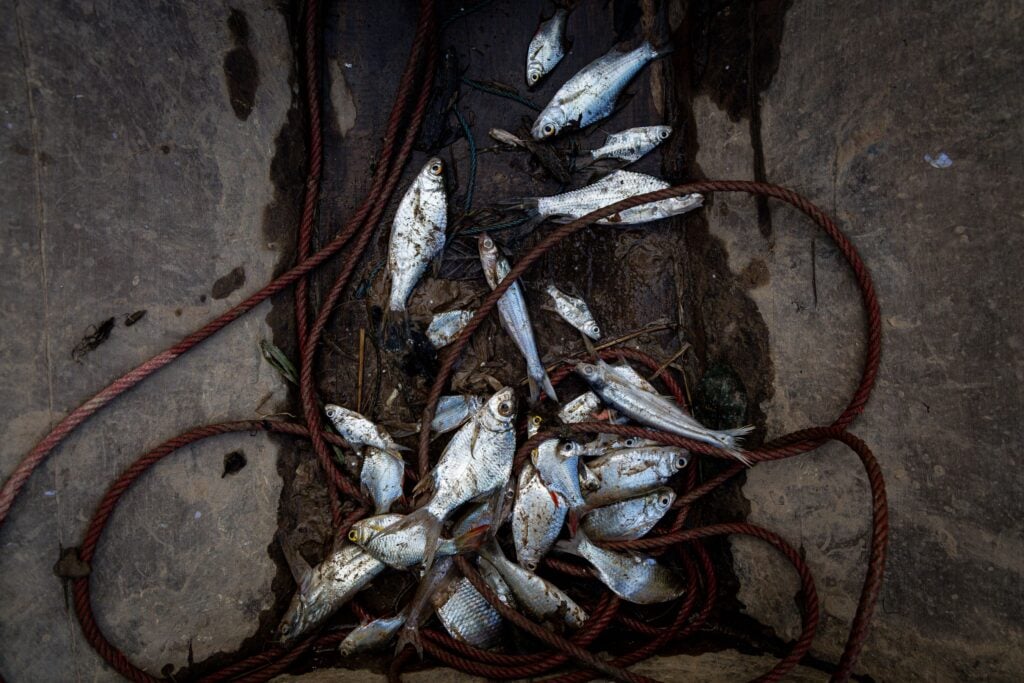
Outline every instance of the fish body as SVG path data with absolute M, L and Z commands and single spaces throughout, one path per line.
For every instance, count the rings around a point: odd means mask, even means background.
M 556 93 L 534 123 L 531 132 L 536 140 L 549 139 L 572 127 L 583 128 L 610 115 L 619 96 L 629 82 L 646 64 L 660 55 L 646 40 L 634 50 L 624 52 L 614 49 L 590 63 L 566 82 Z
M 531 454 L 531 459 L 541 480 L 549 490 L 562 496 L 571 510 L 580 510 L 586 504 L 581 491 L 578 470 L 581 447 L 577 442 L 551 439 L 541 443 Z
M 631 419 L 646 425 L 709 444 L 722 449 L 745 464 L 750 465 L 750 461 L 738 447 L 737 438 L 752 431 L 752 426 L 726 430 L 712 430 L 685 413 L 670 399 L 644 390 L 624 380 L 606 363 L 599 360 L 597 364 L 577 363 L 576 371 L 595 391 L 604 401 Z
M 526 83 L 528 87 L 533 87 L 552 71 L 565 55 L 565 28 L 568 11 L 563 8 L 559 8 L 550 19 L 541 23 L 536 33 L 531 40 L 527 50 L 526 71 Z
M 453 310 L 434 315 L 426 331 L 427 338 L 437 350 L 453 342 L 473 317 L 475 311 L 465 310 Z
M 582 457 L 593 457 L 607 455 L 614 451 L 628 448 L 653 447 L 661 446 L 658 442 L 640 437 L 625 437 L 615 434 L 599 434 L 597 437 L 583 445 Z
M 516 495 L 512 515 L 512 531 L 517 560 L 525 568 L 534 571 L 543 557 L 553 545 L 565 521 L 568 508 L 564 498 L 548 489 L 532 463 L 528 462 L 522 466 L 518 479 Z
M 356 545 L 344 544 L 333 552 L 322 562 L 309 570 L 301 580 L 298 588 L 278 629 L 282 642 L 291 642 L 315 628 L 346 603 L 384 569 L 386 565 Z
M 580 395 L 563 405 L 558 414 L 558 418 L 565 424 L 570 424 L 588 421 L 593 419 L 593 413 L 599 410 L 601 406 L 600 398 L 593 392 L 588 391 Z
M 519 205 L 541 216 L 560 222 L 568 222 L 579 218 L 591 212 L 631 197 L 668 188 L 669 184 L 659 178 L 631 171 L 617 170 L 592 184 L 553 196 L 528 198 Z M 633 225 L 645 223 L 685 213 L 701 206 L 704 198 L 699 194 L 688 194 L 639 205 L 599 220 L 598 224 Z
M 339 645 L 339 653 L 345 657 L 355 654 L 369 651 L 386 646 L 402 627 L 407 619 L 404 611 L 392 617 L 382 617 L 357 627 L 346 636 Z
M 490 649 L 499 644 L 503 630 L 503 619 L 497 611 L 473 586 L 467 578 L 460 576 L 453 579 L 438 592 L 431 597 L 431 602 L 438 617 L 446 631 L 455 639 L 482 649 Z
M 393 438 L 386 431 L 361 414 L 338 405 L 326 404 L 325 413 L 338 434 L 347 441 L 351 448 L 361 455 L 364 446 L 370 446 L 382 450 L 395 452 L 406 449 L 395 442 Z
M 441 397 L 438 402 L 434 417 L 431 423 L 431 431 L 439 434 L 443 434 L 458 428 L 468 420 L 482 407 L 484 402 L 481 397 L 472 395 L 450 395 Z
M 498 596 L 502 603 L 516 609 L 517 604 L 513 592 L 505 580 L 492 564 L 478 557 L 476 563 L 482 577 L 491 589 Z
M 402 483 L 405 471 L 405 461 L 392 452 L 379 449 L 369 445 L 364 452 L 362 467 L 360 474 L 360 480 L 361 488 L 369 495 L 375 506 L 375 515 L 382 515 L 388 513 L 393 503 L 403 495 Z
M 524 568 L 508 560 L 494 541 L 480 548 L 481 564 L 488 561 L 497 573 L 505 580 L 516 600 L 516 604 L 533 617 L 541 621 L 550 622 L 572 629 L 580 628 L 587 619 L 587 613 L 559 588 Z
M 428 532 L 424 525 L 413 525 L 399 529 L 392 533 L 383 533 L 402 519 L 402 515 L 387 514 L 366 518 L 353 524 L 348 534 L 349 540 L 357 544 L 373 556 L 391 567 L 400 569 L 409 567 L 422 562 L 429 542 Z M 433 553 L 439 556 L 451 556 L 475 549 L 487 527 L 480 527 L 453 539 L 438 538 Z
M 389 244 L 387 271 L 391 284 L 387 310 L 389 317 L 405 316 L 408 297 L 432 260 L 444 247 L 447 222 L 447 199 L 443 177 L 443 162 L 437 157 L 430 159 L 417 176 L 402 198 L 393 221 Z
M 554 284 L 549 284 L 546 290 L 553 302 L 555 310 L 563 319 L 586 336 L 594 340 L 599 340 L 601 336 L 601 331 L 587 305 L 582 299 L 570 296 L 561 291 Z
M 553 400 L 557 401 L 556 394 L 538 354 L 532 326 L 520 283 L 516 280 L 496 303 L 502 325 L 514 341 L 527 363 L 527 374 L 530 382 L 531 400 L 535 402 L 539 397 L 539 387 Z M 509 263 L 498 251 L 497 246 L 485 232 L 480 237 L 478 242 L 481 261 L 486 280 L 493 291 L 509 272 Z
M 639 553 L 617 553 L 599 547 L 591 542 L 585 532 L 580 532 L 569 541 L 558 543 L 558 549 L 582 557 L 594 567 L 600 580 L 620 598 L 638 604 L 651 604 L 670 601 L 685 593 L 685 584 L 682 578 L 653 558 Z
M 654 446 L 614 450 L 594 460 L 588 462 L 588 467 L 600 480 L 600 487 L 586 496 L 587 503 L 592 508 L 641 494 L 668 482 L 672 476 L 688 464 L 688 456 L 684 450 L 673 447 Z
M 643 391 L 656 395 L 660 395 L 656 388 L 645 378 L 631 366 L 627 364 L 609 365 L 609 369 L 624 381 Z
M 632 163 L 640 159 L 670 137 L 672 132 L 671 126 L 663 125 L 655 125 L 627 129 L 607 136 L 604 145 L 590 152 L 592 159 L 612 158 L 618 159 Z
M 671 507 L 676 497 L 674 491 L 667 487 L 660 487 L 642 495 L 619 501 L 592 511 L 582 520 L 581 527 L 590 539 L 596 541 L 614 541 L 635 540 L 645 535 L 661 520 Z

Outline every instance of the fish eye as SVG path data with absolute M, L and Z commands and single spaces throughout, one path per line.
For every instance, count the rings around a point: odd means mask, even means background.
M 539 72 L 533 71 L 528 76 L 529 79 L 531 83 L 535 83 L 539 80 L 540 76 Z
M 283 622 L 279 628 L 279 632 L 283 635 L 288 635 L 291 631 L 291 625 L 287 622 Z
M 659 133 L 659 137 L 663 140 L 666 139 L 670 136 L 671 132 L 668 130 L 663 130 Z
M 668 495 L 664 495 L 660 497 L 658 502 L 661 507 L 666 507 L 670 504 L 670 500 Z
M 353 529 L 348 532 L 348 539 L 353 542 L 358 542 L 359 538 L 359 532 Z
M 537 569 L 538 563 L 535 561 L 529 561 L 525 563 L 525 565 L 528 570 L 533 571 Z
M 595 323 L 589 326 L 589 330 L 594 334 L 600 334 L 600 330 L 599 326 Z
M 685 468 L 688 463 L 688 458 L 685 456 L 681 456 L 676 460 L 676 465 L 677 469 L 681 469 Z
M 553 124 L 548 123 L 544 125 L 542 129 L 542 133 L 546 136 L 552 136 L 555 132 L 555 128 Z
M 492 249 L 494 246 L 492 239 L 488 237 L 483 240 L 483 245 L 485 249 Z
M 639 443 L 639 439 L 636 437 L 628 437 L 623 443 L 628 447 L 634 447 Z
M 430 173 L 436 176 L 440 176 L 443 171 L 443 163 L 439 160 L 432 162 L 429 168 Z
M 538 426 L 542 424 L 543 420 L 540 416 L 534 415 L 536 416 L 532 416 L 530 421 L 533 425 Z
M 499 405 L 497 409 L 498 412 L 501 416 L 506 417 L 510 416 L 513 412 L 513 407 L 511 403 L 507 401 L 502 401 Z

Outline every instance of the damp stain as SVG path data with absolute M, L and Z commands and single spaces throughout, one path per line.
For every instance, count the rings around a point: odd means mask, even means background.
M 232 8 L 226 22 L 235 46 L 225 56 L 223 66 L 230 104 L 237 118 L 243 121 L 247 120 L 254 108 L 256 95 L 260 82 L 260 76 L 258 63 L 249 46 L 250 31 L 245 12 Z
M 211 290 L 211 297 L 215 300 L 224 299 L 236 291 L 243 286 L 246 280 L 246 274 L 243 266 L 238 266 L 216 280 L 213 284 Z

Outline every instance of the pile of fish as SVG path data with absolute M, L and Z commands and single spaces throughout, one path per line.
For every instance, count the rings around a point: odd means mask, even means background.
M 360 486 L 374 507 L 373 515 L 353 524 L 346 538 L 315 568 L 281 540 L 299 586 L 279 630 L 285 642 L 310 634 L 384 571 L 412 572 L 419 581 L 415 593 L 400 611 L 358 626 L 340 644 L 346 656 L 393 643 L 419 645 L 419 628 L 434 616 L 451 637 L 479 648 L 502 648 L 505 625 L 501 615 L 454 566 L 454 555 L 467 555 L 502 603 L 559 632 L 571 632 L 584 624 L 589 616 L 567 591 L 536 572 L 550 552 L 576 556 L 592 566 L 596 577 L 619 598 L 641 605 L 678 599 L 686 585 L 670 562 L 638 553 L 608 550 L 603 543 L 638 539 L 652 530 L 672 509 L 676 496 L 672 483 L 691 460 L 688 451 L 650 441 L 599 433 L 578 441 L 552 438 L 539 443 L 518 472 L 512 471 L 518 436 L 532 437 L 543 427 L 542 400 L 551 425 L 596 422 L 646 426 L 716 446 L 747 462 L 737 439 L 751 429 L 712 430 L 694 419 L 630 365 L 601 362 L 575 362 L 575 373 L 589 389 L 561 404 L 536 344 L 531 316 L 521 284 L 513 281 L 496 305 L 497 318 L 524 358 L 530 393 L 527 413 L 521 411 L 513 388 L 505 386 L 488 396 L 456 395 L 442 397 L 430 428 L 436 435 L 451 434 L 433 470 L 407 493 L 404 448 L 381 426 L 349 408 L 328 404 L 324 410 L 331 425 L 361 460 Z M 430 158 L 405 193 L 394 217 L 387 263 L 390 291 L 386 307 L 387 324 L 396 331 L 408 325 L 408 297 L 445 245 L 448 209 L 442 160 Z M 631 51 L 610 51 L 567 80 L 536 119 L 531 136 L 541 142 L 608 117 L 629 80 L 660 53 L 646 42 Z M 519 204 L 539 216 L 557 221 L 571 220 L 625 198 L 669 187 L 659 178 L 618 169 L 590 185 L 553 196 L 525 199 Z M 561 9 L 543 24 L 529 44 L 525 79 L 531 87 L 547 77 L 564 54 L 567 13 Z M 634 162 L 672 135 L 668 126 L 651 126 L 614 133 L 590 157 Z M 583 334 L 586 345 L 602 338 L 602 330 L 585 301 L 548 282 L 549 309 Z M 633 207 L 601 223 L 636 226 L 700 207 L 703 197 L 694 194 Z M 479 257 L 487 285 L 494 290 L 507 278 L 511 266 L 493 239 L 484 232 L 478 239 Z M 474 312 L 455 309 L 437 314 L 427 329 L 428 338 L 438 349 L 456 339 Z M 511 141 L 515 136 L 497 130 L 494 137 Z

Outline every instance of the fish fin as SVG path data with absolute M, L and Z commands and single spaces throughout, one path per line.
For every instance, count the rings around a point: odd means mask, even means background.
M 566 554 L 579 556 L 579 552 L 578 547 L 581 540 L 585 535 L 581 532 L 573 534 L 569 540 L 560 540 L 555 543 L 553 547 L 553 550 Z
M 756 428 L 752 425 L 743 426 L 743 427 L 717 431 L 716 434 L 716 439 L 727 452 L 733 457 L 750 468 L 754 463 L 737 444 L 737 438 L 750 433 Z
M 510 210 L 520 210 L 525 212 L 532 216 L 537 214 L 538 199 L 534 197 L 523 198 L 508 200 L 503 200 L 495 202 L 495 206 Z
M 539 398 L 539 388 L 543 389 L 544 393 L 556 403 L 558 403 L 557 395 L 546 371 L 542 364 L 541 366 L 532 369 L 528 368 L 528 373 L 530 376 L 531 403 L 536 403 Z
M 388 309 L 384 314 L 384 318 L 381 327 L 381 335 L 384 348 L 391 352 L 396 352 L 408 345 L 411 329 L 408 312 L 406 309 L 399 311 Z
M 490 526 L 485 524 L 477 527 L 453 539 L 453 542 L 456 554 L 462 554 L 475 551 L 485 542 Z
M 421 494 L 432 490 L 434 485 L 433 474 L 432 472 L 419 480 L 412 490 L 412 496 L 415 497 Z
M 296 546 L 287 537 L 282 530 L 278 530 L 276 537 L 296 584 L 300 587 L 300 591 L 304 590 L 312 574 L 312 567 L 299 552 Z
M 566 524 L 571 536 L 575 537 L 577 535 L 579 527 L 579 522 L 581 517 L 579 508 L 570 508 L 567 513 L 566 520 Z
M 404 462 L 404 458 L 400 454 L 400 452 L 408 452 L 413 450 L 413 448 L 399 444 L 393 442 L 388 449 L 384 450 L 389 454 Z
M 675 50 L 674 46 L 668 43 L 656 47 L 651 44 L 650 49 L 653 54 L 652 59 L 658 59 L 673 54 Z
M 419 625 L 407 621 L 399 633 L 396 644 L 395 652 L 396 658 L 406 647 L 411 646 L 415 649 L 421 660 L 423 659 L 423 647 L 419 631 Z

